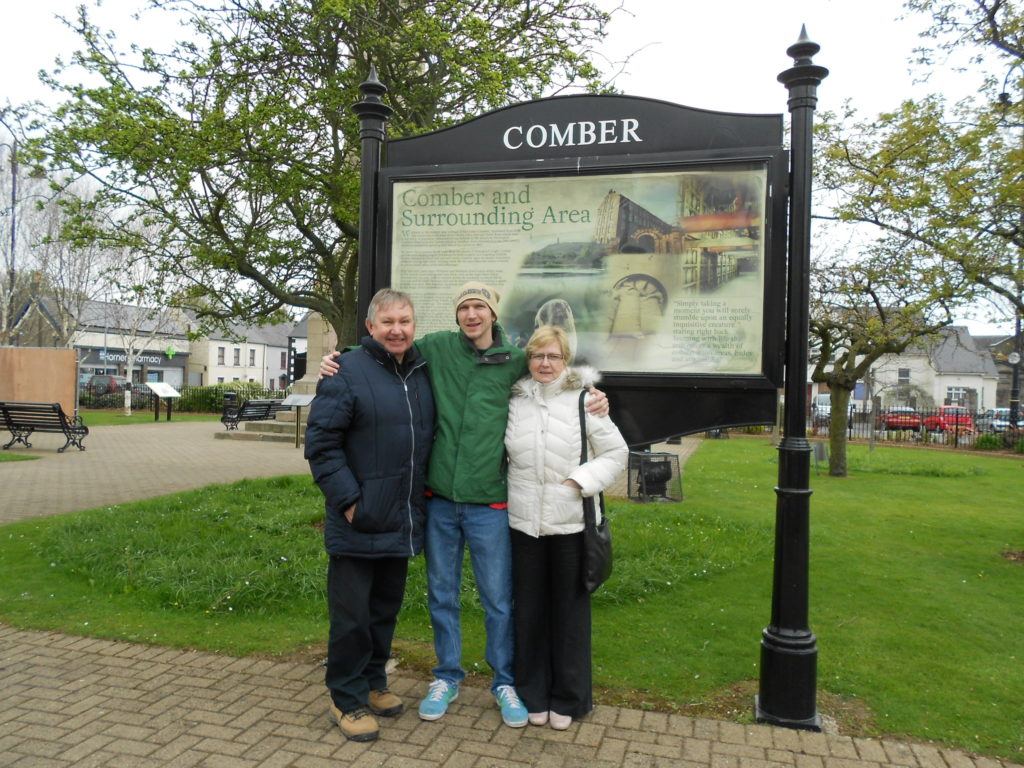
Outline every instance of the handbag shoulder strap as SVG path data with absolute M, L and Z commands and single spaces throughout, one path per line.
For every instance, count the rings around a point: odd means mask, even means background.
M 583 390 L 580 395 L 578 404 L 580 425 L 581 441 L 581 465 L 588 461 L 588 456 L 587 435 L 585 413 L 585 407 L 584 403 L 587 392 Z
M 581 392 L 579 400 L 579 411 L 581 442 L 581 465 L 585 464 L 588 459 L 588 445 L 586 425 L 585 408 L 584 403 L 587 391 L 585 390 Z M 593 497 L 584 497 L 582 501 L 584 521 L 584 528 L 592 530 L 596 527 L 596 519 L 595 502 Z

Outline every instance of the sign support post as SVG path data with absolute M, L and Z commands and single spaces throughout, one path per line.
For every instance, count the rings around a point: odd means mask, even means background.
M 792 144 L 790 207 L 784 434 L 778 448 L 779 454 L 771 623 L 762 632 L 759 694 L 754 701 L 757 721 L 787 727 L 821 731 L 816 705 L 817 644 L 808 622 L 809 588 L 809 481 L 811 448 L 806 436 L 806 379 L 809 327 L 810 227 L 813 124 L 817 87 L 829 71 L 812 63 L 812 58 L 820 49 L 802 28 L 799 40 L 786 51 L 794 60 L 794 66 L 777 76 L 789 91 Z
M 361 194 L 359 216 L 357 313 L 354 319 L 355 339 L 360 338 L 364 333 L 362 320 L 366 315 L 375 288 L 373 281 L 376 247 L 377 180 L 381 161 L 381 149 L 385 136 L 385 124 L 394 110 L 382 101 L 382 97 L 387 91 L 386 86 L 379 81 L 375 67 L 371 64 L 367 78 L 359 87 L 363 98 L 351 107 L 360 123 L 361 159 Z

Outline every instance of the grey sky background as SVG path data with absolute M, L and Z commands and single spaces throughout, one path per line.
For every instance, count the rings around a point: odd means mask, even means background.
M 938 90 L 955 99 L 978 91 L 981 73 L 958 74 L 950 62 L 934 70 L 927 82 L 916 82 L 925 73 L 918 68 L 912 73 L 913 50 L 922 43 L 918 34 L 929 25 L 926 17 L 905 14 L 901 0 L 624 0 L 598 0 L 606 10 L 626 6 L 615 12 L 600 53 L 610 73 L 619 69 L 613 64 L 633 55 L 615 81 L 622 93 L 655 98 L 711 110 L 753 113 L 785 113 L 787 93 L 775 77 L 793 63 L 785 51 L 797 38 L 804 23 L 810 38 L 822 46 L 814 62 L 829 68 L 830 74 L 819 89 L 819 110 L 839 110 L 847 99 L 867 116 L 895 107 L 903 100 Z M 57 14 L 74 16 L 77 0 L 29 0 L 8 4 L 4 11 L 5 41 L 0 47 L 0 106 L 36 99 L 50 102 L 51 95 L 38 81 L 38 70 L 51 68 L 56 57 L 65 56 L 76 47 L 76 38 L 56 18 Z M 133 14 L 141 5 L 138 0 L 107 0 L 91 12 L 106 25 L 116 29 L 122 42 L 163 47 L 179 36 L 180 30 L 146 21 L 134 21 Z M 968 324 L 976 333 L 1009 331 L 1009 321 L 993 326 L 981 314 Z

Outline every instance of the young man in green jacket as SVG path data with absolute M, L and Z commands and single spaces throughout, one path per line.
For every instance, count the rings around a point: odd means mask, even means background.
M 464 548 L 468 543 L 472 565 L 485 615 L 485 657 L 493 671 L 492 690 L 507 726 L 525 727 L 529 716 L 514 688 L 511 555 L 504 456 L 504 441 L 511 385 L 528 372 L 524 352 L 509 342 L 497 321 L 498 292 L 484 283 L 468 282 L 456 292 L 453 306 L 460 331 L 434 332 L 416 341 L 416 347 L 427 360 L 436 408 L 435 438 L 426 481 L 432 495 L 428 500 L 425 539 L 429 604 L 437 663 L 433 671 L 435 677 L 418 709 L 423 720 L 437 720 L 445 714 L 465 676 L 461 660 L 460 591 Z M 607 414 L 607 399 L 596 390 L 587 410 Z M 338 370 L 332 354 L 324 357 L 320 373 L 330 376 Z

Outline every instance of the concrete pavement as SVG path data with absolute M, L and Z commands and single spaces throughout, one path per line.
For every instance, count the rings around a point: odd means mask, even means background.
M 65 442 L 62 435 L 36 434 L 31 436 L 32 450 L 17 445 L 8 452 L 37 455 L 38 460 L 0 463 L 0 482 L 4 487 L 4 499 L 0 507 L 0 523 L 74 511 L 154 497 L 213 484 L 231 482 L 248 477 L 262 477 L 309 472 L 301 450 L 289 444 L 215 440 L 213 435 L 225 429 L 219 422 L 164 422 L 91 428 L 83 452 L 73 447 L 59 455 L 56 450 Z

